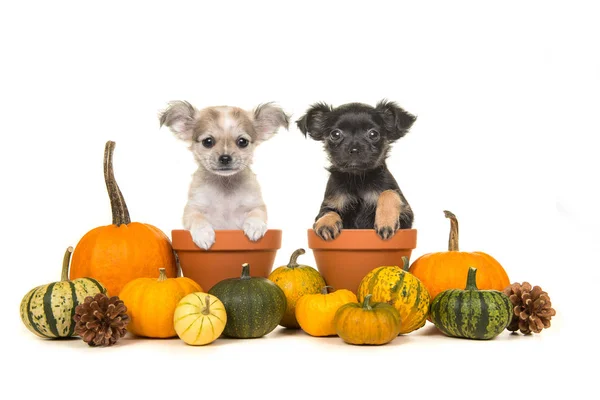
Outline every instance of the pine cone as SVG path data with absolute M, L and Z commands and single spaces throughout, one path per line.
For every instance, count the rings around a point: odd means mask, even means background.
M 126 327 L 129 321 L 129 317 L 126 313 L 127 309 L 122 300 L 115 296 L 108 298 L 104 293 L 98 293 L 94 297 L 88 296 L 83 303 L 77 306 L 75 310 L 74 320 L 76 324 L 75 329 L 75 333 L 81 337 L 89 346 L 110 346 L 114 344 L 122 337 L 126 334 Z
M 551 306 L 551 302 L 548 293 L 544 292 L 539 285 L 533 287 L 527 282 L 523 282 L 522 284 L 514 283 L 510 286 L 504 289 L 504 293 L 509 297 L 514 307 L 514 313 L 513 318 L 506 330 L 514 332 L 518 330 L 524 334 L 539 333 L 544 329 L 550 327 L 551 316 L 555 316 L 556 312 Z

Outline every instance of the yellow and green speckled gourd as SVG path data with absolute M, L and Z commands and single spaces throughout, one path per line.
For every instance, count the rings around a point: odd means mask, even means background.
M 409 261 L 407 257 L 402 257 L 403 264 L 403 269 L 397 266 L 383 266 L 376 268 L 364 277 L 360 283 L 357 293 L 359 302 L 363 302 L 368 294 L 372 294 L 372 302 L 384 302 L 394 306 L 398 311 L 401 317 L 402 325 L 401 324 L 400 334 L 407 334 L 424 326 L 429 312 L 430 298 L 428 291 L 421 281 L 412 274 L 408 272 L 409 265 Z
M 47 338 L 65 338 L 74 336 L 75 324 L 73 317 L 75 313 L 75 308 L 89 296 L 94 296 L 99 293 L 106 293 L 106 288 L 96 280 L 92 278 L 83 278 L 68 280 L 69 262 L 74 248 L 70 247 L 66 250 L 63 261 L 61 281 L 52 283 L 34 288 L 25 295 L 20 304 L 20 314 L 22 322 L 31 332 L 40 337 Z

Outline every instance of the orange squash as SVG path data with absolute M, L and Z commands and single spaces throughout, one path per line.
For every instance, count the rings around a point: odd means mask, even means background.
M 123 288 L 119 296 L 127 308 L 130 319 L 127 329 L 135 335 L 156 338 L 164 338 L 173 337 L 177 335 L 174 325 L 174 313 L 181 299 L 189 294 L 203 291 L 201 287 L 194 281 L 188 278 L 167 278 L 164 268 L 159 268 L 159 278 L 139 278 L 131 281 Z
M 401 328 L 401 317 L 397 309 L 393 306 L 384 302 L 377 302 L 371 303 L 371 294 L 367 294 L 362 303 L 349 303 L 340 307 L 336 313 L 334 322 L 338 336 L 348 343 L 358 345 L 380 345 L 390 342 L 399 335 Z
M 335 315 L 338 309 L 345 304 L 358 301 L 354 293 L 346 289 L 341 289 L 331 293 L 327 293 L 330 286 L 324 286 L 320 294 L 306 294 L 299 299 L 296 304 L 296 317 L 301 329 L 312 336 L 331 336 L 336 335 L 336 330 L 334 322 Z
M 104 164 L 104 175 L 112 211 L 112 224 L 95 228 L 84 235 L 77 245 L 73 254 L 70 271 L 70 280 L 86 277 L 90 277 L 102 282 L 110 295 L 118 295 L 125 284 L 134 279 L 142 277 L 155 277 L 158 268 L 165 268 L 166 277 L 177 277 L 177 265 L 169 238 L 158 228 L 150 224 L 131 222 L 127 206 L 114 177 L 112 161 L 115 142 L 109 141 L 105 145 Z
M 501 264 L 491 256 L 483 252 L 469 252 L 459 251 L 458 230 L 458 222 L 456 216 L 448 211 L 444 211 L 445 216 L 450 219 L 451 225 L 449 238 L 448 251 L 425 254 L 415 260 L 409 268 L 409 272 L 419 279 L 426 286 L 432 302 L 438 294 L 448 289 L 464 289 L 464 281 L 471 266 L 478 270 L 476 285 L 481 290 L 497 290 L 501 291 L 510 284 L 508 276 Z

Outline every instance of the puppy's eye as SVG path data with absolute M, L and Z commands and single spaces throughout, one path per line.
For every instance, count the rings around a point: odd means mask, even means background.
M 215 141 L 214 139 L 209 137 L 202 140 L 202 142 L 201 142 L 204 147 L 209 148 L 213 147 L 215 143 Z
M 372 129 L 368 131 L 368 135 L 369 139 L 373 140 L 374 141 L 378 140 L 380 137 L 380 136 L 379 132 L 373 129 Z
M 244 138 L 239 138 L 237 141 L 237 146 L 241 148 L 244 148 L 248 146 L 250 141 Z
M 337 141 L 341 139 L 342 137 L 341 131 L 339 130 L 332 130 L 330 134 L 330 139 L 333 141 Z

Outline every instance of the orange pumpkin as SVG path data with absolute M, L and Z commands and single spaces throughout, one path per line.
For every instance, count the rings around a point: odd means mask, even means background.
M 334 322 L 334 318 L 338 309 L 345 304 L 358 301 L 355 294 L 349 290 L 345 289 L 337 290 L 331 293 L 328 293 L 329 286 L 322 287 L 321 294 L 307 294 L 303 296 L 297 301 L 295 313 L 296 317 L 301 329 L 312 336 L 322 337 L 323 336 L 332 336 L 337 334 Z
M 481 290 L 497 290 L 501 291 L 510 284 L 508 276 L 502 265 L 491 256 L 483 252 L 469 252 L 459 251 L 458 232 L 458 222 L 456 216 L 448 211 L 444 211 L 445 216 L 450 219 L 451 225 L 448 248 L 448 252 L 440 252 L 425 254 L 415 260 L 409 268 L 409 272 L 419 279 L 426 287 L 432 300 L 443 291 L 451 289 L 464 289 L 464 280 L 471 266 L 478 270 L 476 285 Z
M 164 268 L 160 268 L 158 280 L 155 271 L 154 278 L 139 278 L 131 281 L 125 285 L 119 297 L 125 304 L 130 320 L 127 329 L 135 335 L 156 338 L 164 338 L 173 337 L 177 335 L 174 325 L 174 313 L 181 299 L 189 294 L 203 291 L 201 287 L 194 281 L 188 278 L 167 278 Z
M 380 345 L 390 342 L 399 335 L 401 328 L 401 316 L 397 309 L 393 306 L 384 302 L 377 302 L 371 303 L 371 294 L 367 294 L 362 303 L 348 303 L 340 307 L 335 315 L 334 323 L 338 336 L 346 342 L 350 344 L 360 345 L 364 344 L 371 345 Z
M 158 268 L 165 268 L 167 277 L 177 277 L 177 266 L 170 240 L 160 229 L 146 223 L 131 222 L 126 203 L 114 177 L 112 161 L 115 142 L 110 141 L 106 143 L 104 158 L 104 175 L 108 193 L 110 198 L 112 213 L 112 225 L 98 227 L 85 234 L 78 243 L 72 257 L 70 273 L 70 280 L 86 277 L 90 277 L 102 282 L 110 295 L 118 295 L 125 284 L 134 279 L 142 277 L 155 277 Z

